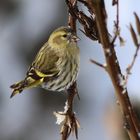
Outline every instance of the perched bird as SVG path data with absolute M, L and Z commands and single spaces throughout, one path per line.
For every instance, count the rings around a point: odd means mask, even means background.
M 61 27 L 57 29 L 50 35 L 50 36 L 48 40 L 42 47 L 39 51 L 35 58 L 35 59 L 28 70 L 26 74 L 25 79 L 10 86 L 13 90 L 13 91 L 10 97 L 12 97 L 17 94 L 22 92 L 25 88 L 26 89 L 34 87 L 40 87 L 44 88 L 48 90 L 56 91 L 60 91 L 67 90 L 76 80 L 78 73 L 80 60 L 79 49 L 77 45 L 77 42 L 79 39 L 70 27 Z

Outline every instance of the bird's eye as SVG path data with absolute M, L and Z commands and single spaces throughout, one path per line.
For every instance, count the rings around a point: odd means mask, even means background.
M 64 34 L 63 37 L 66 38 L 67 36 L 67 34 Z

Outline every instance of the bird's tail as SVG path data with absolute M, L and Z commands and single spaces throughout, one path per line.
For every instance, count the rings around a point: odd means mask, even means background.
M 44 78 L 41 78 L 37 80 L 31 77 L 26 77 L 25 79 L 10 86 L 11 89 L 12 87 L 13 91 L 10 97 L 11 98 L 17 94 L 21 93 L 24 89 L 28 89 L 33 87 L 37 87 L 38 86 L 43 82 Z
M 10 97 L 11 98 L 17 94 L 21 93 L 24 89 L 26 86 L 25 80 L 23 80 L 21 81 L 16 83 L 10 86 L 11 89 L 12 87 L 13 91 Z

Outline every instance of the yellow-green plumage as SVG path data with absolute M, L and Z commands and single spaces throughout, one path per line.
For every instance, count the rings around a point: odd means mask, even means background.
M 79 49 L 77 46 L 77 38 L 74 33 L 70 28 L 66 27 L 61 27 L 57 29 L 50 35 L 48 42 L 45 43 L 38 53 L 35 59 L 27 72 L 25 79 L 20 82 L 13 84 L 11 87 L 13 90 L 11 97 L 23 91 L 24 89 L 34 87 L 40 86 L 46 89 L 54 91 L 60 91 L 67 90 L 76 80 L 79 69 L 80 58 L 79 53 Z

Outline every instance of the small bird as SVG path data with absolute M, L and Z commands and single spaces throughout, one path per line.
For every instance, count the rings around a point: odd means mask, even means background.
M 50 36 L 48 40 L 41 48 L 35 58 L 35 59 L 29 68 L 26 74 L 25 79 L 10 86 L 13 90 L 11 96 L 10 95 L 11 99 L 14 95 L 21 93 L 24 89 L 28 89 L 34 87 L 40 87 L 53 91 L 63 91 L 69 89 L 70 86 L 76 81 L 79 70 L 80 58 L 79 49 L 77 45 L 77 42 L 79 39 L 70 27 L 64 27 L 64 26 L 55 30 Z

